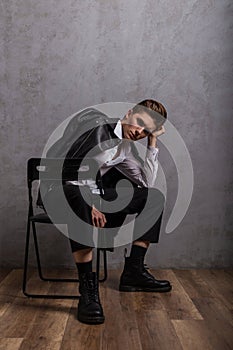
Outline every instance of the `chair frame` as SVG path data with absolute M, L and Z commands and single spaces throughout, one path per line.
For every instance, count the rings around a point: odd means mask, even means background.
M 51 278 L 45 277 L 42 270 L 41 263 L 38 240 L 37 238 L 36 223 L 41 223 L 54 224 L 50 221 L 37 221 L 36 214 L 34 217 L 33 202 L 32 188 L 34 180 L 39 180 L 40 176 L 40 172 L 37 168 L 41 165 L 48 164 L 56 164 L 56 161 L 62 161 L 58 159 L 36 158 L 30 158 L 27 163 L 27 175 L 28 197 L 29 206 L 28 207 L 28 214 L 27 225 L 26 238 L 24 259 L 23 282 L 22 290 L 24 295 L 31 298 L 59 299 L 78 299 L 81 297 L 78 295 L 56 294 L 37 294 L 27 291 L 28 273 L 29 258 L 31 233 L 33 237 L 36 258 L 37 268 L 39 278 L 43 281 L 56 282 L 79 282 L 79 279 L 71 278 Z M 96 270 L 99 282 L 105 282 L 108 276 L 107 265 L 107 250 L 113 251 L 111 249 L 97 248 L 96 265 Z M 80 165 L 80 159 L 69 159 L 68 161 L 70 166 L 77 171 L 77 166 Z M 99 279 L 100 271 L 100 265 L 101 257 L 100 255 L 101 251 L 103 256 L 103 278 Z

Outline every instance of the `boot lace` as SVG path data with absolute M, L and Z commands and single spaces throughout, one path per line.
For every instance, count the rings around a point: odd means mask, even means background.
M 95 302 L 99 303 L 99 297 L 98 290 L 98 286 L 93 283 L 93 281 L 89 280 L 91 281 L 87 281 L 87 283 L 85 283 L 83 297 L 85 298 L 85 302 L 88 303 Z

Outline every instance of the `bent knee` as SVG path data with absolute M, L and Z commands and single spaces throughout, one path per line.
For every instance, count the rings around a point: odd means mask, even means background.
M 148 192 L 149 191 L 155 200 L 164 205 L 165 201 L 165 196 L 159 189 L 155 188 L 148 188 Z

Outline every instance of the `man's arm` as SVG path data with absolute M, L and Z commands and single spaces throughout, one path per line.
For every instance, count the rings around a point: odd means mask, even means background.
M 159 151 L 157 147 L 157 138 L 165 132 L 164 126 L 161 129 L 148 136 L 148 142 L 146 155 L 144 163 L 140 163 L 133 153 L 130 146 L 129 142 L 126 142 L 124 148 L 125 146 L 125 156 L 124 160 L 120 163 L 115 165 L 115 167 L 131 180 L 137 184 L 142 187 L 154 187 L 157 174 L 158 166 L 158 153 Z
M 157 138 L 163 134 L 165 133 L 165 129 L 164 126 L 162 126 L 158 129 L 160 130 L 157 130 L 152 133 L 148 136 L 148 146 L 156 148 L 157 146 Z
M 159 130 L 155 131 L 148 136 L 147 148 L 146 159 L 145 157 L 144 168 L 144 174 L 146 178 L 147 186 L 148 187 L 154 187 L 157 175 L 158 167 L 158 156 L 159 150 L 157 146 L 157 138 L 165 132 L 165 129 L 163 125 Z

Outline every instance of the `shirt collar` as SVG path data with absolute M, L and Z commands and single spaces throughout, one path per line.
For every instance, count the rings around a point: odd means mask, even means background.
M 123 136 L 122 135 L 122 127 L 121 120 L 118 120 L 118 121 L 114 130 L 115 135 L 120 139 L 122 140 Z

